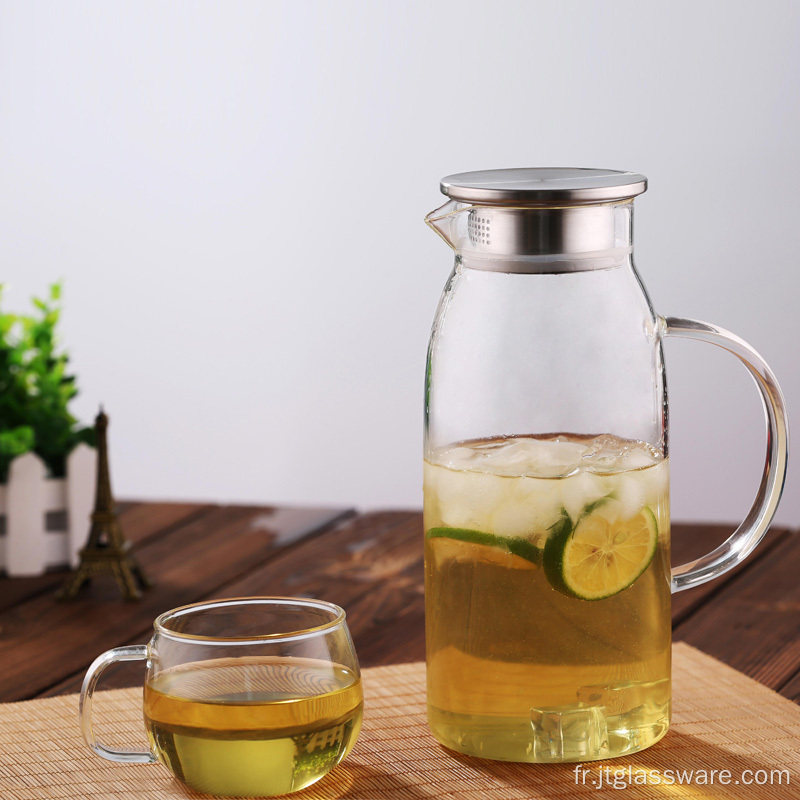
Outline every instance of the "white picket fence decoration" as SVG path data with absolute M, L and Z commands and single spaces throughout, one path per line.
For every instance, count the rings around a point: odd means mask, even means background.
M 11 577 L 35 576 L 44 573 L 47 568 L 68 565 L 74 568 L 79 563 L 78 552 L 86 542 L 94 500 L 96 473 L 96 450 L 82 442 L 67 457 L 67 478 L 48 478 L 46 465 L 35 453 L 27 453 L 17 457 L 10 464 L 8 482 L 4 485 L 0 484 L 0 517 L 4 517 L 4 533 L 0 534 L 0 567 Z M 62 512 L 61 517 L 66 517 L 66 528 L 62 530 L 48 530 L 47 518 L 53 512 Z

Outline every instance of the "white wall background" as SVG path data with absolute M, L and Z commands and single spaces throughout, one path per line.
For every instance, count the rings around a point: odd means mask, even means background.
M 405 2 L 20 2 L 0 2 L 0 267 L 8 308 L 22 309 L 55 278 L 65 279 L 63 335 L 82 389 L 74 411 L 89 422 L 101 400 L 111 415 L 113 481 L 118 496 L 395 507 L 420 505 L 422 381 L 427 333 L 452 257 L 421 220 L 440 201 L 438 178 L 450 172 L 504 166 L 567 165 L 630 169 L 648 174 L 651 190 L 637 201 L 636 262 L 659 312 L 711 320 L 746 337 L 774 365 L 795 418 L 800 414 L 797 319 L 800 260 L 796 245 L 800 207 L 800 5 L 793 2 Z M 763 421 L 752 381 L 732 357 L 702 344 L 678 342 L 667 345 L 672 406 L 673 512 L 676 519 L 737 520 L 754 497 L 764 451 Z M 791 472 L 778 520 L 795 526 L 800 520 L 799 483 Z

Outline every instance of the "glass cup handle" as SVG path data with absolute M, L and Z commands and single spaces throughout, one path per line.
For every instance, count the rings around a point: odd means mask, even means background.
M 692 562 L 677 567 L 672 570 L 671 588 L 673 593 L 702 584 L 728 571 L 748 556 L 763 538 L 775 514 L 784 486 L 788 457 L 788 428 L 786 407 L 780 387 L 771 369 L 757 352 L 739 337 L 719 327 L 696 320 L 668 317 L 658 319 L 662 336 L 673 336 L 708 342 L 723 348 L 739 358 L 754 378 L 761 395 L 767 423 L 767 439 L 765 468 L 756 498 L 746 518 L 726 541 L 710 553 Z
M 158 760 L 156 755 L 150 750 L 125 749 L 119 750 L 106 747 L 95 738 L 91 715 L 93 696 L 99 678 L 107 667 L 116 662 L 140 660 L 148 660 L 148 645 L 136 645 L 116 648 L 108 651 L 101 655 L 90 665 L 82 686 L 79 703 L 79 712 L 83 737 L 87 745 L 100 756 L 110 761 L 137 764 L 153 763 Z

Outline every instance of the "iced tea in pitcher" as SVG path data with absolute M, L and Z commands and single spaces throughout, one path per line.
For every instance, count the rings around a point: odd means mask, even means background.
M 515 761 L 587 760 L 619 755 L 655 742 L 668 729 L 670 696 L 668 461 L 648 445 L 611 436 L 583 437 L 560 435 L 466 442 L 434 452 L 424 467 L 429 722 L 438 739 L 451 748 L 476 756 Z

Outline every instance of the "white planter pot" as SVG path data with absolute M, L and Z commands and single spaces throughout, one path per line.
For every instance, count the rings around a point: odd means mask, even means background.
M 87 539 L 93 506 L 96 475 L 96 450 L 81 442 L 67 457 L 67 477 L 59 479 L 48 478 L 46 465 L 35 453 L 27 453 L 11 461 L 7 483 L 0 486 L 0 567 L 10 577 L 36 576 L 44 573 L 48 568 L 64 566 L 76 567 L 79 560 L 78 554 Z

